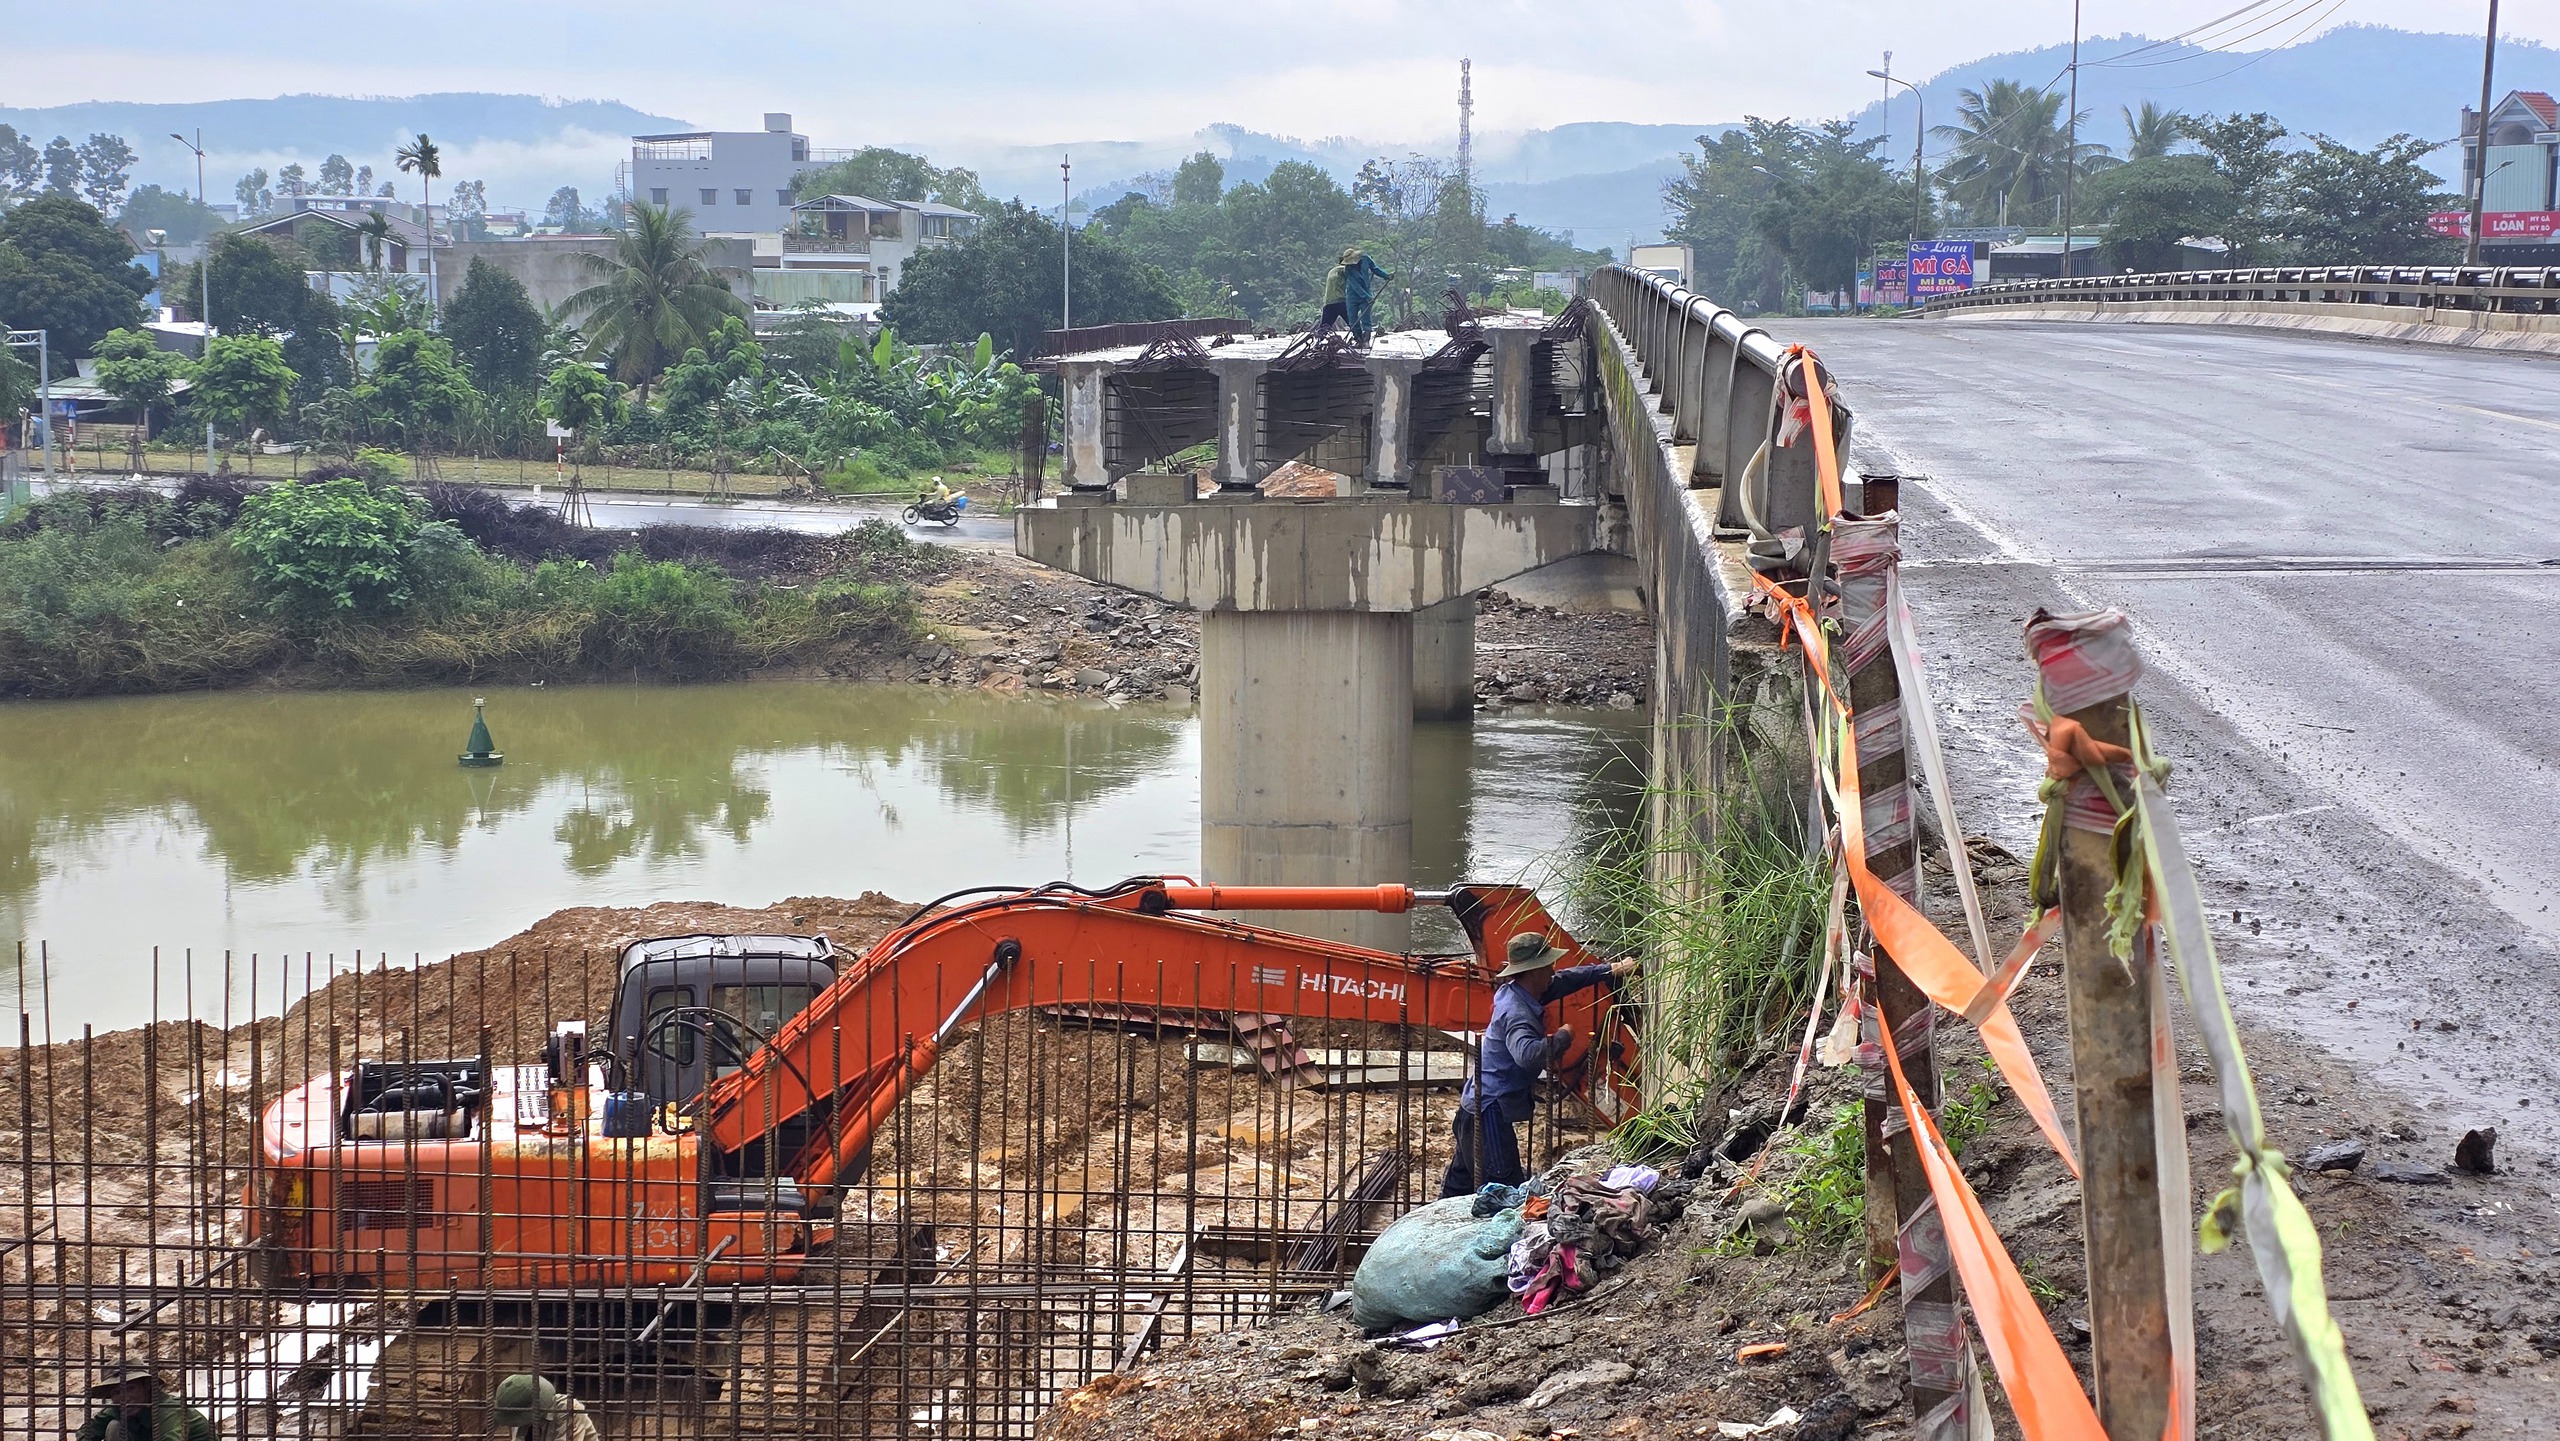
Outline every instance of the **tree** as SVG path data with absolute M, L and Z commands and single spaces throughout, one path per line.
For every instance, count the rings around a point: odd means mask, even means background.
M 0 212 L 39 192 L 43 176 L 42 155 L 32 141 L 8 125 L 0 123 Z
M 226 433 L 238 438 L 259 427 L 273 425 L 285 414 L 297 376 L 285 360 L 282 347 L 277 341 L 260 336 L 225 334 L 212 337 L 198 366 L 189 401 L 197 413 Z
M 1217 211 L 1202 212 L 1210 233 L 1187 260 L 1168 256 L 1158 262 L 1170 273 L 1190 269 L 1214 283 L 1201 298 L 1208 314 L 1230 314 L 1240 309 L 1246 317 L 1267 323 L 1312 323 L 1320 309 L 1324 278 L 1344 247 L 1354 242 L 1369 223 L 1352 197 L 1329 173 L 1302 161 L 1277 164 L 1263 182 L 1240 184 L 1225 191 Z M 1188 212 L 1177 210 L 1171 220 L 1178 225 Z
M 1204 150 L 1196 153 L 1181 163 L 1175 173 L 1172 184 L 1172 205 L 1217 205 L 1223 194 L 1224 167 L 1212 153 Z
M 292 481 L 255 492 L 244 502 L 230 536 L 232 544 L 249 559 L 254 577 L 269 594 L 271 607 L 317 616 L 387 613 L 406 605 L 410 596 L 410 552 L 425 519 L 422 501 L 393 486 L 378 486 L 355 476 L 342 475 L 323 480 Z
M 141 413 L 145 433 L 151 432 L 151 411 L 168 400 L 174 384 L 189 368 L 182 357 L 160 349 L 150 333 L 122 328 L 107 335 L 97 349 L 97 377 L 101 386 L 123 403 L 136 407 Z
M 1369 216 L 1364 231 L 1394 277 L 1391 286 L 1399 325 L 1412 326 L 1426 310 L 1436 314 L 1439 295 L 1454 284 L 1462 290 L 1478 289 L 1469 271 L 1482 266 L 1484 221 L 1480 197 L 1462 177 L 1435 158 L 1414 153 L 1401 163 L 1380 157 L 1364 162 L 1351 187 L 1351 196 Z
M 485 215 L 485 181 L 456 181 L 448 209 L 448 231 L 457 240 L 486 239 L 487 229 Z
M 638 205 L 610 255 L 582 254 L 578 260 L 595 282 L 567 299 L 562 313 L 580 320 L 590 332 L 590 353 L 611 354 L 617 375 L 644 388 L 688 349 L 703 343 L 724 315 L 744 314 L 745 307 L 708 265 L 712 247 L 693 233 L 691 212 Z M 918 263 L 946 249 L 920 253 L 906 268 L 911 277 Z
M 66 137 L 57 136 L 47 144 L 43 153 L 44 190 L 47 195 L 66 199 L 78 197 L 83 176 L 78 150 Z
M 414 172 L 420 177 L 422 202 L 421 215 L 426 231 L 430 275 L 433 269 L 434 232 L 431 190 L 433 181 L 441 177 L 441 152 L 426 133 L 420 131 L 413 141 L 397 148 L 394 158 L 402 172 Z
M 2074 167 L 2082 180 L 2116 162 L 2105 145 L 2082 141 L 2074 148 L 2061 114 L 2063 97 L 2010 80 L 1994 80 L 1980 90 L 1959 90 L 1959 118 L 1956 124 L 1932 127 L 1932 134 L 1955 143 L 1955 158 L 1937 174 L 1951 201 L 1976 223 L 2060 223 L 2065 171 Z M 2077 118 L 2084 128 L 2089 116 L 2083 111 Z
M 391 223 L 384 212 L 376 210 L 369 213 L 366 220 L 357 227 L 357 234 L 363 246 L 368 268 L 377 272 L 382 269 L 393 234 Z
M 511 274 L 481 258 L 472 259 L 461 288 L 444 313 L 443 332 L 481 390 L 488 391 L 531 387 L 536 381 L 545 328 L 541 311 L 531 302 L 522 284 Z
M 380 339 L 371 371 L 353 389 L 362 411 L 414 449 L 426 449 L 450 429 L 474 402 L 476 393 L 446 338 L 411 329 Z
M 1060 316 L 1058 226 L 1014 200 L 998 203 L 972 236 L 956 244 L 924 250 L 909 260 L 883 314 L 901 333 L 931 341 L 966 342 L 983 331 L 1011 355 L 1037 355 L 1044 334 Z M 1181 310 L 1171 282 L 1161 269 L 1138 259 L 1110 236 L 1079 233 L 1074 250 L 1074 318 L 1087 325 L 1173 318 Z
M 1804 141 L 1793 149 L 1796 160 L 1754 215 L 1754 227 L 1781 251 L 1805 284 L 1828 292 L 1853 288 L 1859 264 L 1886 235 L 1908 234 L 1915 205 L 1908 180 L 1875 156 L 1885 137 L 1857 141 L 1850 121 L 1831 121 L 1803 133 Z
M 303 196 L 309 191 L 307 172 L 299 162 L 291 162 L 282 167 L 276 174 L 276 192 L 282 196 L 292 198 Z
M 2283 202 L 2289 155 L 2278 146 L 2289 131 L 2264 111 L 2245 115 L 2235 112 L 2220 119 L 2189 117 L 2182 125 L 2182 132 L 2197 143 L 2230 189 L 2230 209 L 2213 231 L 2227 243 L 2231 261 L 2242 266 L 2263 263 L 2271 253 L 2269 238 L 2277 227 L 2276 212 Z
M 1699 151 L 1682 156 L 1683 175 L 1665 183 L 1663 197 L 1671 216 L 1668 237 L 1692 246 L 1699 288 L 1737 309 L 1768 310 L 1783 304 L 1784 256 L 1759 227 L 1757 218 L 1789 176 L 1802 173 L 1806 133 L 1789 122 L 1752 116 L 1722 136 L 1698 136 Z
M 244 218 L 263 214 L 272 207 L 272 194 L 268 188 L 270 176 L 262 166 L 242 175 L 235 184 L 235 200 Z
M 14 425 L 21 416 L 35 408 L 40 397 L 41 378 L 36 367 L 18 359 L 13 351 L 0 347 L 0 424 Z
M 144 321 L 139 301 L 157 283 L 134 259 L 134 248 L 90 206 L 75 198 L 47 194 L 21 204 L 0 217 L 0 326 L 48 330 L 57 363 L 90 355 L 108 331 L 139 326 Z
M 2128 143 L 2125 158 L 2129 164 L 2169 156 L 2187 137 L 2186 127 L 2189 117 L 2176 110 L 2163 110 L 2156 102 L 2145 100 L 2138 113 L 2130 107 L 2120 107 L 2128 132 Z
M 289 259 L 278 248 L 282 242 L 258 236 L 228 234 L 216 238 L 206 264 L 211 265 L 213 324 L 222 332 L 278 337 L 315 327 L 334 328 L 320 310 L 327 301 L 310 287 L 302 255 Z
M 585 440 L 623 421 L 629 412 L 622 387 L 587 363 L 573 362 L 556 367 L 544 384 L 540 403 L 544 416 Z
M 2462 243 L 2434 233 L 2428 226 L 2430 211 L 2452 207 L 2455 197 L 2440 190 L 2440 180 L 2420 162 L 2439 145 L 2402 132 L 2365 151 L 2356 150 L 2322 135 L 2310 135 L 2311 149 L 2293 155 L 2285 170 L 2285 202 L 2277 222 L 2302 263 L 2318 265 L 2422 264 L 2458 260 Z
M 2100 262 L 2110 268 L 2149 272 L 2176 269 L 2180 240 L 2214 235 L 2232 210 L 2231 188 L 2205 155 L 2155 155 L 2111 170 L 2092 180 L 2087 202 L 2105 229 Z
M 112 213 L 121 208 L 136 154 L 121 136 L 94 132 L 78 149 L 82 170 L 81 194 L 103 214 Z
M 355 171 L 350 161 L 341 154 L 332 153 L 323 160 L 319 172 L 319 193 L 336 197 L 349 195 L 355 187 Z
M 193 246 L 222 225 L 219 214 L 188 193 L 167 191 L 155 184 L 145 184 L 135 189 L 126 201 L 116 224 L 129 234 L 141 238 L 154 228 L 165 232 L 168 246 Z
M 583 205 L 580 193 L 575 186 L 562 186 L 554 192 L 546 206 L 543 224 L 555 226 L 568 233 L 579 233 L 589 228 L 591 220 L 590 214 Z
M 849 159 L 800 173 L 794 180 L 795 195 L 805 197 L 835 193 L 892 201 L 934 201 L 984 215 L 991 204 L 974 172 L 963 168 L 938 168 L 923 156 L 876 146 L 862 149 Z

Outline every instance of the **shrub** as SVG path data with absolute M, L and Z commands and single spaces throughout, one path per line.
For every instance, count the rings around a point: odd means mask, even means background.
M 355 474 L 375 485 L 387 485 L 397 483 L 410 466 L 409 458 L 403 452 L 372 446 L 359 446 L 349 469 Z
M 411 595 L 410 548 L 422 520 L 420 504 L 405 493 L 341 476 L 324 480 L 281 483 L 249 497 L 232 532 L 233 545 L 250 558 L 252 569 L 272 608 L 316 614 L 380 614 L 399 610 Z
M 578 563 L 589 579 L 580 597 L 595 614 L 588 628 L 586 654 L 591 661 L 607 668 L 654 670 L 687 675 L 721 673 L 738 668 L 743 619 L 726 576 L 713 568 L 653 560 L 627 552 L 616 557 L 609 571 L 597 572 Z M 560 563 L 547 561 L 541 569 L 549 571 Z

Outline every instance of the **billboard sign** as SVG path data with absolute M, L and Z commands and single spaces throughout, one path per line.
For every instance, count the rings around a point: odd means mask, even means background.
M 1973 241 L 1930 240 L 1910 242 L 1908 249 L 1908 287 L 1913 301 L 1924 300 L 1932 296 L 1960 292 L 1971 288 L 1974 280 Z
M 2560 211 L 2529 211 L 2485 212 L 2482 218 L 2483 240 L 2524 240 L 2547 241 L 2560 235 Z M 2429 228 L 2437 234 L 2454 238 L 2466 238 L 2469 232 L 2467 211 L 2436 211 L 2429 216 Z

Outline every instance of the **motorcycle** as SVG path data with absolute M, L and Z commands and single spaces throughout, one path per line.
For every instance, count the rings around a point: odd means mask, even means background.
M 957 527 L 968 504 L 968 496 L 955 494 L 948 502 L 920 501 L 907 506 L 900 514 L 904 525 L 913 526 L 923 523 L 933 523 L 948 527 Z

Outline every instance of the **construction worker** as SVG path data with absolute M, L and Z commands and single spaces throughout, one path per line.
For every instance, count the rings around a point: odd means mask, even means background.
M 1356 245 L 1343 251 L 1342 261 L 1347 321 L 1353 332 L 1355 345 L 1367 345 L 1375 327 L 1374 314 L 1375 288 L 1377 284 L 1394 278 Z
M 600 1432 L 579 1402 L 563 1394 L 548 1380 L 536 1375 L 520 1373 L 504 1377 L 492 1396 L 490 1425 L 495 1428 L 511 1428 L 518 1441 L 601 1441 Z
M 1325 280 L 1323 309 L 1316 329 L 1319 334 L 1338 322 L 1347 325 L 1347 286 L 1348 264 L 1350 257 L 1357 253 L 1356 249 L 1346 249 L 1342 259 L 1328 271 Z
M 1539 932 L 1522 932 L 1510 938 L 1491 1015 L 1480 1045 L 1478 1066 L 1465 1084 L 1453 1124 L 1453 1150 L 1441 1187 L 1442 1198 L 1468 1196 L 1487 1184 L 1518 1185 L 1527 1179 L 1516 1126 L 1531 1115 L 1536 1078 L 1568 1052 L 1576 1035 L 1569 1024 L 1547 1032 L 1544 1011 L 1547 1002 L 1638 971 L 1637 960 L 1554 969 L 1562 954 Z
M 90 1388 L 89 1394 L 109 1403 L 91 1415 L 76 1434 L 77 1441 L 216 1441 L 218 1432 L 208 1417 L 175 1394 L 164 1380 L 147 1366 L 126 1364 L 111 1369 L 103 1380 Z

